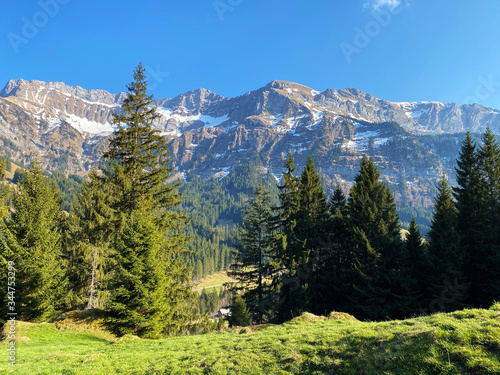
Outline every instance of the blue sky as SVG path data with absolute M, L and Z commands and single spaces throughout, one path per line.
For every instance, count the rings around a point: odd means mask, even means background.
M 61 81 L 89 89 L 104 89 L 114 93 L 125 90 L 125 85 L 131 81 L 133 69 L 141 60 L 150 72 L 150 91 L 158 98 L 172 97 L 186 91 L 202 87 L 226 96 L 235 96 L 260 87 L 274 79 L 298 82 L 320 91 L 329 88 L 357 88 L 382 98 L 397 101 L 415 101 L 474 102 L 500 109 L 500 2 L 496 0 L 465 1 L 461 0 L 285 0 L 189 0 L 179 1 L 157 0 L 132 1 L 126 0 L 43 0 L 39 1 L 8 1 L 3 4 L 0 26 L 0 86 L 15 78 Z

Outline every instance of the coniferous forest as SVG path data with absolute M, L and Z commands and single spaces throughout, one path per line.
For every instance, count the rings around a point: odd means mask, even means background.
M 111 331 L 118 335 L 131 334 L 151 338 L 199 331 L 199 324 L 208 324 L 207 314 L 218 304 L 215 297 L 203 291 L 201 306 L 191 281 L 226 268 L 237 281 L 229 286 L 234 297 L 232 322 L 237 325 L 287 321 L 305 312 L 326 315 L 332 311 L 346 312 L 364 320 L 396 319 L 469 307 L 488 307 L 500 298 L 500 148 L 491 131 L 486 131 L 478 144 L 467 133 L 456 164 L 457 186 L 450 186 L 446 174 L 439 181 L 428 239 L 423 237 L 413 217 L 407 234 L 403 235 L 394 197 L 389 186 L 380 180 L 380 172 L 371 157 L 363 156 L 352 188 L 347 193 L 339 187 L 328 198 L 311 157 L 299 172 L 291 154 L 286 158 L 279 183 L 269 174 L 262 179 L 251 165 L 238 166 L 239 173 L 230 175 L 222 181 L 187 175 L 189 183 L 173 182 L 168 149 L 165 140 L 152 125 L 157 115 L 148 92 L 143 68 L 140 64 L 136 69 L 120 114 L 114 116 L 115 131 L 98 167 L 93 169 L 84 182 L 77 176 L 45 175 L 40 164 L 35 160 L 26 172 L 15 174 L 16 189 L 0 191 L 0 197 L 10 204 L 0 211 L 0 263 L 14 262 L 16 266 L 16 306 L 20 319 L 35 322 L 48 321 L 67 311 L 78 309 L 100 309 L 107 315 Z M 0 298 L 8 302 L 7 274 L 1 273 Z M 71 186 L 71 194 L 60 195 L 62 186 Z M 228 194 L 226 188 L 240 191 L 237 196 Z M 0 176 L 8 165 L 1 164 Z M 240 220 L 236 228 L 230 224 Z

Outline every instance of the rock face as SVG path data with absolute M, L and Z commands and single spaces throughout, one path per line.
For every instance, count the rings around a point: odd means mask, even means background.
M 300 84 L 274 80 L 264 87 L 233 98 L 226 98 L 202 88 L 182 94 L 172 99 L 156 99 L 154 104 L 160 117 L 154 124 L 169 140 L 173 163 L 179 172 L 194 171 L 198 174 L 224 176 L 233 165 L 255 160 L 273 174 L 280 176 L 284 158 L 289 151 L 293 152 L 299 165 L 303 164 L 308 155 L 312 154 L 317 165 L 334 183 L 349 184 L 356 174 L 360 157 L 366 152 L 374 157 L 388 180 L 395 183 L 405 174 L 411 183 L 411 178 L 436 178 L 444 170 L 452 171 L 462 132 L 469 131 L 481 133 L 489 126 L 496 134 L 500 133 L 500 111 L 474 104 L 461 106 L 434 102 L 403 103 L 387 101 L 355 89 L 316 91 Z M 113 129 L 113 112 L 120 111 L 126 93 L 112 94 L 102 90 L 87 90 L 55 82 L 10 80 L 0 93 L 0 154 L 19 159 L 29 159 L 38 154 L 47 169 L 59 169 L 73 173 L 85 173 L 99 158 Z

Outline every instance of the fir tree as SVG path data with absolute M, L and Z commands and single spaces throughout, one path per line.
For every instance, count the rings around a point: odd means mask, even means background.
M 105 182 L 110 188 L 110 192 L 114 198 L 112 207 L 119 213 L 128 214 L 130 218 L 135 210 L 142 209 L 149 205 L 148 209 L 156 214 L 155 219 L 161 227 L 170 228 L 173 221 L 181 225 L 185 222 L 185 218 L 180 215 L 174 217 L 171 210 L 182 202 L 177 191 L 179 184 L 170 185 L 166 183 L 173 169 L 167 165 L 171 162 L 165 138 L 160 135 L 160 130 L 153 128 L 152 122 L 158 117 L 152 104 L 153 97 L 146 94 L 147 84 L 144 67 L 140 63 L 134 72 L 134 81 L 127 86 L 129 93 L 122 106 L 125 114 L 114 114 L 114 124 L 117 128 L 110 141 L 109 150 L 103 154 L 104 164 L 101 169 L 104 175 Z
M 329 207 L 327 203 L 327 198 L 322 185 L 320 176 L 316 171 L 312 158 L 310 155 L 300 178 L 298 194 L 299 198 L 299 208 L 297 215 L 296 236 L 298 240 L 298 251 L 300 287 L 307 290 L 307 297 L 300 308 L 315 313 L 326 313 L 329 307 L 328 301 L 326 301 L 328 286 L 323 274 L 326 270 L 326 265 L 329 254 L 325 241 L 329 224 Z
M 374 319 L 385 318 L 389 316 L 401 316 L 408 311 L 407 301 L 403 297 L 408 291 L 402 268 L 403 249 L 401 240 L 399 219 L 396 210 L 396 205 L 389 187 L 379 180 L 380 172 L 371 158 L 364 156 L 360 163 L 360 170 L 351 189 L 348 205 L 349 210 L 350 242 L 351 258 L 349 262 L 353 272 L 353 277 L 358 279 L 359 285 L 354 284 L 354 291 L 350 297 L 353 311 L 361 307 L 359 314 Z
M 82 191 L 78 198 L 77 203 L 73 206 L 67 239 L 69 263 L 69 278 L 74 299 L 73 304 L 81 308 L 104 308 L 106 302 L 107 288 L 107 281 L 112 277 L 111 254 L 112 256 L 111 237 L 113 211 L 108 204 L 109 200 L 102 180 L 98 175 L 96 170 L 92 169 L 89 175 L 89 180 L 84 183 Z
M 479 265 L 485 262 L 483 251 L 484 232 L 483 234 L 484 217 L 481 206 L 481 194 L 479 162 L 479 157 L 475 143 L 468 131 L 465 139 L 462 143 L 457 162 L 456 172 L 457 186 L 453 186 L 453 195 L 456 201 L 457 215 L 456 231 L 460 238 L 460 247 L 464 257 L 463 261 L 465 277 L 471 282 L 468 302 L 476 305 L 480 305 L 480 301 L 484 288 L 484 282 L 481 286 L 481 281 L 483 277 L 483 271 Z
M 14 193 L 14 213 L 2 221 L 0 231 L 0 251 L 3 261 L 15 261 L 16 275 L 16 311 L 23 320 L 43 321 L 53 317 L 64 308 L 65 296 L 67 283 L 62 266 L 61 245 L 59 196 L 57 189 L 49 184 L 43 176 L 41 167 L 35 159 L 29 170 L 19 182 L 18 188 Z
M 409 293 L 407 297 L 411 300 L 411 309 L 415 312 L 425 308 L 426 301 L 425 292 L 428 283 L 427 278 L 430 271 L 430 266 L 428 262 L 427 251 L 425 244 L 420 231 L 414 217 L 412 216 L 408 230 L 409 232 L 405 241 L 405 258 L 403 262 L 403 268 L 408 278 L 409 286 L 408 284 Z
M 477 293 L 472 297 L 476 306 L 489 307 L 494 301 L 498 300 L 500 293 L 500 273 L 497 271 L 500 266 L 500 147 L 489 127 L 482 137 L 482 144 L 478 152 L 480 180 L 479 187 L 479 191 L 481 215 L 480 223 L 482 240 L 481 247 L 474 255 L 473 260 L 477 271 L 474 275 L 474 291 Z
M 228 319 L 230 326 L 238 326 L 242 327 L 250 325 L 251 321 L 250 320 L 250 314 L 245 302 L 245 301 L 242 297 L 238 296 L 239 297 L 235 298 L 231 307 L 231 315 Z
M 429 272 L 429 284 L 427 290 L 427 294 L 430 299 L 429 303 L 433 312 L 437 309 L 451 311 L 464 307 L 463 302 L 466 298 L 466 294 L 464 290 L 458 291 L 449 291 L 449 285 L 457 284 L 465 288 L 466 284 L 463 271 L 464 254 L 460 246 L 460 238 L 456 230 L 458 212 L 453 201 L 451 191 L 446 176 L 443 174 L 438 186 L 438 194 L 435 200 L 434 213 L 429 234 L 429 260 L 431 266 Z M 446 301 L 441 301 L 442 297 L 447 291 L 455 294 Z M 439 301 L 439 306 L 432 307 L 432 301 Z
M 327 291 L 325 298 L 327 305 L 326 309 L 330 311 L 334 310 L 342 312 L 347 304 L 347 294 L 350 292 L 346 289 L 349 282 L 348 275 L 349 243 L 348 209 L 347 200 L 340 186 L 338 184 L 329 202 L 330 216 L 330 227 L 327 232 L 326 243 L 329 255 L 326 261 L 325 269 L 322 273 L 322 278 Z
M 275 224 L 276 235 L 273 246 L 274 251 L 273 258 L 273 266 L 277 271 L 274 275 L 273 283 L 278 299 L 276 321 L 286 321 L 301 313 L 301 307 L 306 299 L 306 292 L 300 280 L 300 275 L 296 272 L 301 261 L 300 257 L 300 245 L 296 234 L 297 220 L 297 215 L 300 206 L 299 185 L 299 180 L 295 173 L 297 168 L 294 162 L 293 156 L 290 152 L 285 162 L 285 170 L 283 174 L 282 184 L 278 186 L 279 205 L 276 209 L 277 214 Z
M 269 193 L 265 191 L 263 185 L 259 185 L 248 204 L 247 208 L 243 213 L 243 217 L 239 229 L 239 245 L 234 255 L 236 262 L 231 266 L 236 270 L 230 274 L 234 276 L 240 281 L 236 285 L 235 292 L 242 288 L 244 291 L 244 297 L 248 307 L 259 323 L 262 324 L 264 315 L 270 315 L 271 309 L 269 289 L 264 281 L 264 277 L 271 272 L 270 257 L 270 248 L 272 236 L 271 219 L 271 201 Z
M 122 107 L 125 114 L 115 115 L 114 122 L 117 128 L 110 142 L 110 150 L 104 154 L 103 183 L 110 198 L 110 205 L 114 211 L 114 228 L 113 245 L 117 264 L 115 268 L 116 276 L 113 280 L 109 304 L 112 326 L 119 335 L 131 332 L 147 337 L 182 333 L 193 319 L 194 295 L 190 286 L 191 269 L 187 267 L 186 259 L 189 253 L 185 243 L 186 238 L 182 231 L 188 219 L 178 208 L 181 200 L 177 184 L 171 185 L 167 183 L 172 168 L 166 165 L 170 162 L 166 141 L 152 125 L 157 116 L 150 96 L 146 95 L 147 85 L 143 67 L 140 63 L 134 72 L 134 80 L 128 87 L 129 92 Z

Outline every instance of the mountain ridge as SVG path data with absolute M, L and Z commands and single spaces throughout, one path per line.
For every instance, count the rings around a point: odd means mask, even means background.
M 326 183 L 330 187 L 338 183 L 346 186 L 352 183 L 361 155 L 368 154 L 374 158 L 388 182 L 397 184 L 406 173 L 409 182 L 416 183 L 418 178 L 437 179 L 443 170 L 453 175 L 453 162 L 458 150 L 461 134 L 468 130 L 478 133 L 490 126 L 496 134 L 500 134 L 500 111 L 484 107 L 477 104 L 459 106 L 454 103 L 428 102 L 391 102 L 354 88 L 338 90 L 328 89 L 321 92 L 294 82 L 275 80 L 264 86 L 235 97 L 227 98 L 203 88 L 192 90 L 174 97 L 154 100 L 159 117 L 153 124 L 168 140 L 172 158 L 172 165 L 180 175 L 189 171 L 205 176 L 225 177 L 233 166 L 256 160 L 267 172 L 279 175 L 286 154 L 292 151 L 299 166 L 303 165 L 308 155 L 312 155 L 319 169 L 328 177 Z M 10 80 L 0 93 L 0 148 L 5 156 L 27 162 L 37 155 L 46 169 L 85 174 L 99 159 L 113 130 L 113 113 L 120 110 L 126 93 L 112 94 L 103 90 L 87 90 L 57 82 L 29 81 L 21 80 Z

